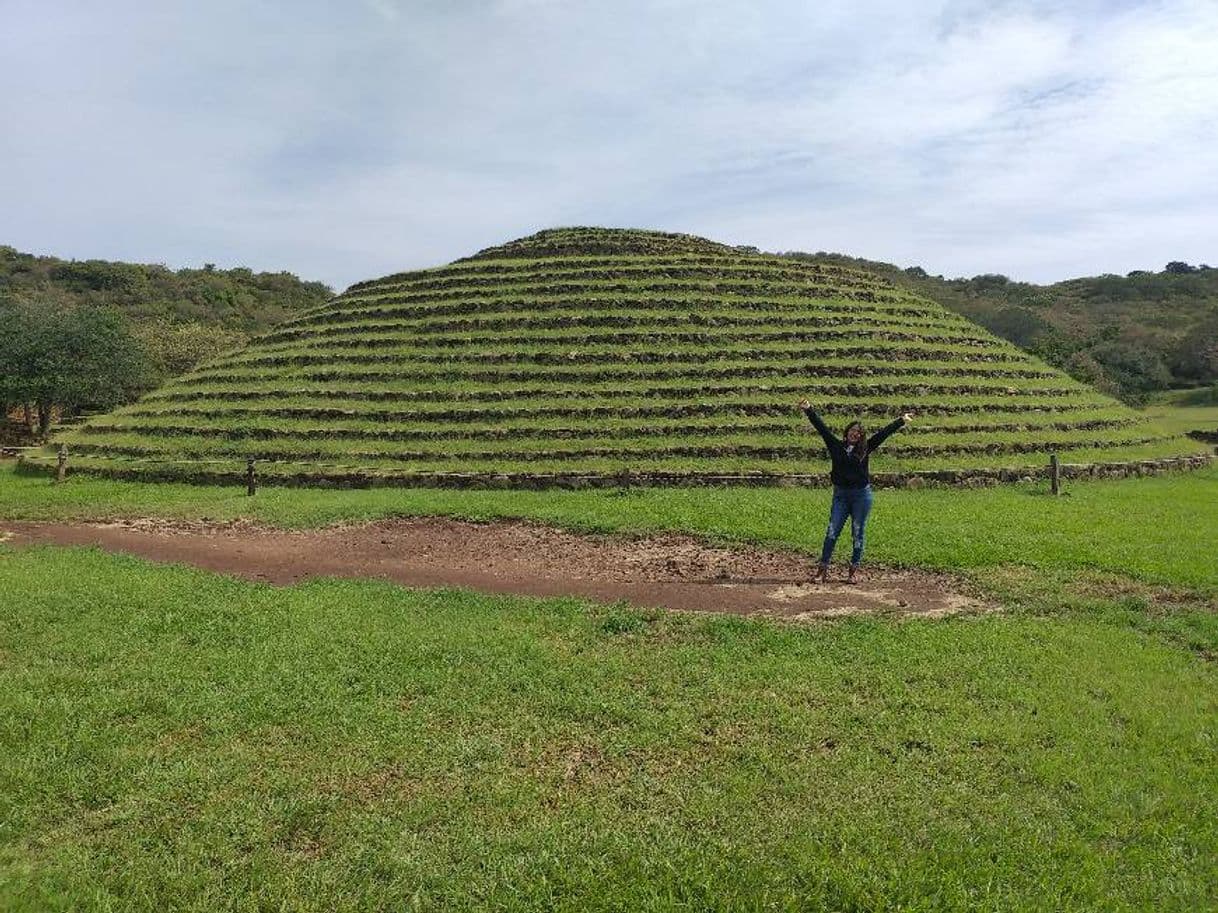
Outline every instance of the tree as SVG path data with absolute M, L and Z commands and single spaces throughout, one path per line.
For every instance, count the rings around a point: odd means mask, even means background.
M 1098 389 L 1113 396 L 1119 396 L 1121 392 L 1115 383 L 1109 378 L 1104 369 L 1092 356 L 1083 351 L 1076 351 L 1068 356 L 1061 362 L 1061 366 L 1073 377 Z
M 1144 401 L 1147 394 L 1153 391 L 1165 389 L 1171 384 L 1171 375 L 1160 354 L 1139 340 L 1125 336 L 1093 347 L 1089 353 L 1103 368 L 1105 374 L 1116 386 L 1122 399 L 1134 403 Z
M 0 399 L 5 403 L 36 403 L 40 431 L 44 439 L 49 435 L 53 411 L 57 406 L 64 414 L 87 408 L 105 409 L 127 400 L 151 383 L 150 366 L 140 344 L 133 338 L 120 315 L 112 310 L 83 307 L 63 308 L 43 304 L 0 303 L 0 321 L 6 332 L 0 335 Z
M 1023 308 L 1017 307 L 1007 307 L 985 317 L 982 321 L 986 327 L 996 334 L 1024 348 L 1033 349 L 1053 328 L 1049 323 L 1039 316 Z
M 247 337 L 241 333 L 196 323 L 172 323 L 154 320 L 141 323 L 135 330 L 135 334 L 146 352 L 157 375 L 156 382 L 185 373 L 199 363 L 214 358 L 227 351 L 238 348 L 246 342 Z
M 1179 274 L 1187 274 L 1197 272 L 1197 268 L 1183 261 L 1172 261 L 1166 264 L 1164 271 L 1168 273 Z
M 1003 289 L 1010 284 L 1010 280 L 1007 276 L 1000 274 L 980 274 L 967 281 L 974 292 L 982 294 L 995 292 Z
M 1171 355 L 1171 365 L 1173 373 L 1177 376 L 1191 381 L 1212 382 L 1218 379 L 1218 315 L 1194 327 L 1190 333 L 1181 339 Z

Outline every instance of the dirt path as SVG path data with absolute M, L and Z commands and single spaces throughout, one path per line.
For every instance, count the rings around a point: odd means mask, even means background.
M 242 522 L 225 524 L 147 520 L 94 523 L 0 522 L 0 538 L 12 544 L 42 543 L 91 546 L 282 585 L 313 577 L 382 578 L 410 586 L 458 586 L 487 592 L 545 596 L 574 595 L 605 603 L 623 600 L 638 606 L 765 615 L 799 619 L 870 613 L 936 616 L 991 608 L 949 577 L 921 572 L 872 569 L 859 585 L 847 585 L 839 578 L 823 586 L 810 583 L 810 559 L 794 553 L 746 546 L 719 549 L 690 536 L 667 534 L 643 537 L 583 535 L 524 522 L 473 523 L 441 518 L 417 518 L 305 531 L 284 531 Z

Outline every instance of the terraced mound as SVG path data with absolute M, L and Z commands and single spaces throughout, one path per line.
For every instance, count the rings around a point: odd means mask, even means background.
M 1072 462 L 1110 463 L 1196 453 L 1199 445 L 1158 429 L 1133 412 L 942 308 L 864 272 L 749 253 L 691 236 L 605 229 L 561 229 L 542 232 L 439 268 L 398 274 L 354 285 L 343 294 L 129 405 L 66 434 L 73 469 L 122 476 L 210 480 L 239 477 L 252 457 L 263 480 L 326 484 L 530 484 L 621 481 L 751 480 L 825 475 L 821 442 L 793 404 L 805 394 L 838 427 L 857 415 L 874 427 L 905 409 L 918 412 L 914 425 L 892 439 L 872 464 L 877 473 L 1007 469 L 1017 476 L 1045 464 L 1050 449 Z

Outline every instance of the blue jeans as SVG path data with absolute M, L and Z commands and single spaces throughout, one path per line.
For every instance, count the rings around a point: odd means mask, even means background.
M 861 561 L 864 545 L 865 525 L 873 503 L 873 491 L 868 485 L 861 488 L 846 488 L 834 485 L 830 519 L 822 550 L 821 563 L 828 564 L 832 556 L 835 545 L 848 517 L 852 518 L 851 530 L 853 546 L 851 563 L 857 566 Z

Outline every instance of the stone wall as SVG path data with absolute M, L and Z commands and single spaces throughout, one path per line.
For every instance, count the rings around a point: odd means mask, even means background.
M 260 475 L 260 484 L 333 488 L 422 487 L 469 489 L 522 489 L 526 490 L 701 486 L 778 487 L 828 487 L 828 472 L 793 474 L 747 472 L 734 474 L 641 472 L 603 473 L 477 473 L 377 474 L 328 470 L 324 475 L 306 473 Z M 875 487 L 976 487 L 1048 479 L 1048 465 L 1042 468 L 935 470 L 871 474 Z M 244 470 L 227 471 L 167 462 L 163 468 L 152 468 L 145 462 L 129 470 L 114 466 L 73 468 L 69 457 L 69 471 L 101 477 L 145 481 L 185 481 L 200 484 L 244 484 Z M 1062 479 L 1109 479 L 1144 476 L 1198 469 L 1211 465 L 1215 457 L 1209 453 L 1192 456 L 1136 461 L 1087 464 L 1060 464 Z M 25 469 L 40 471 L 54 468 L 54 458 L 41 457 L 21 460 Z

